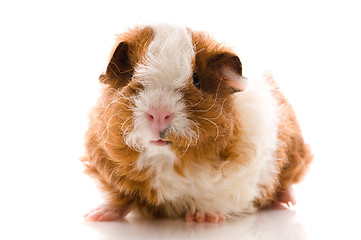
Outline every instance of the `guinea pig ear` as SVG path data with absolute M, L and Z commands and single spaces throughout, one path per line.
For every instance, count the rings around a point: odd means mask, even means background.
M 116 48 L 112 56 L 106 69 L 105 74 L 102 74 L 99 78 L 100 82 L 113 85 L 119 86 L 123 86 L 127 84 L 133 76 L 134 68 L 131 62 L 130 57 L 130 47 L 128 43 L 124 42 L 120 42 Z
M 208 66 L 216 71 L 219 76 L 226 82 L 233 92 L 239 92 L 245 90 L 247 86 L 247 79 L 242 76 L 242 64 L 238 56 L 228 53 L 222 53 L 213 58 L 208 62 Z

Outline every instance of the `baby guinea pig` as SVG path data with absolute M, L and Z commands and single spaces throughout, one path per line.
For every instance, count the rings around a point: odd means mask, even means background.
M 95 221 L 107 221 L 123 218 L 131 211 L 158 217 L 185 218 L 186 221 L 208 222 L 220 222 L 229 217 L 252 213 L 259 209 L 287 204 L 296 204 L 290 187 L 303 177 L 312 159 L 310 148 L 304 141 L 292 108 L 280 91 L 270 75 L 257 79 L 246 79 L 242 74 L 242 64 L 237 55 L 229 48 L 213 40 L 209 35 L 183 27 L 161 24 L 134 28 L 118 36 L 106 70 L 99 78 L 103 86 L 102 93 L 96 106 L 90 114 L 90 125 L 86 135 L 86 153 L 82 160 L 86 167 L 86 173 L 97 179 L 101 188 L 106 194 L 106 203 L 85 215 L 87 219 Z

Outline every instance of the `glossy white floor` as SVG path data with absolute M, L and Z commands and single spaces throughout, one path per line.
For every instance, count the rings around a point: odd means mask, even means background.
M 357 4 L 350 1 L 303 1 L 297 4 L 286 1 L 221 1 L 183 1 L 176 9 L 169 1 L 115 2 L 67 1 L 55 2 L 38 0 L 34 1 L 9 1 L 0 3 L 1 40 L 0 49 L 0 220 L 0 239 L 263 239 L 313 239 L 360 239 L 361 196 L 360 192 L 361 174 L 360 140 L 361 130 L 360 58 L 361 54 L 359 29 L 360 17 Z M 202 224 L 187 223 L 182 220 L 153 220 L 128 217 L 122 222 L 93 223 L 84 221 L 82 215 L 102 202 L 101 195 L 97 192 L 94 182 L 82 173 L 82 166 L 78 159 L 83 151 L 83 136 L 87 127 L 87 113 L 98 95 L 97 77 L 103 69 L 114 34 L 138 23 L 146 23 L 155 21 L 170 21 L 215 33 L 216 38 L 235 46 L 240 55 L 246 77 L 251 65 L 264 65 L 272 69 L 283 91 L 294 106 L 304 132 L 305 138 L 311 145 L 315 154 L 314 162 L 306 180 L 295 188 L 298 204 L 296 211 L 264 211 L 253 215 L 219 224 L 206 223 Z

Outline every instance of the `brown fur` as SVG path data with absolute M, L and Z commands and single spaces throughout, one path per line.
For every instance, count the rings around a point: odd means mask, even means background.
M 222 66 L 228 66 L 236 72 L 242 76 L 242 65 L 238 57 L 233 53 L 231 49 L 215 41 L 208 35 L 203 32 L 192 32 L 193 45 L 195 45 L 196 57 L 196 61 L 195 65 L 194 70 L 200 77 L 200 83 L 202 87 L 202 91 L 213 94 L 218 93 L 219 95 L 226 96 L 236 91 L 233 89 L 226 83 L 229 79 L 227 79 L 222 75 L 220 70 Z M 219 90 L 217 93 L 217 89 Z
M 124 135 L 128 132 L 134 130 L 131 119 L 132 114 L 130 97 L 135 95 L 143 87 L 135 81 L 130 81 L 133 75 L 135 65 L 141 61 L 154 34 L 151 28 L 146 28 L 130 30 L 118 38 L 118 43 L 112 54 L 106 72 L 100 76 L 100 81 L 105 84 L 100 100 L 90 115 L 90 126 L 86 136 L 86 155 L 83 159 L 86 167 L 86 173 L 98 179 L 103 190 L 108 193 L 108 203 L 115 207 L 120 208 L 135 204 L 142 210 L 150 212 L 154 215 L 162 215 L 164 206 L 159 204 L 156 190 L 151 188 L 150 184 L 153 174 L 149 169 L 137 170 L 136 163 L 139 153 L 127 146 L 124 140 Z M 200 79 L 201 91 L 194 87 L 190 78 L 189 84 L 183 91 L 185 101 L 187 105 L 188 118 L 194 122 L 193 131 L 198 132 L 198 139 L 184 139 L 171 132 L 164 139 L 172 142 L 171 148 L 176 152 L 178 159 L 174 167 L 179 174 L 183 176 L 185 171 L 192 171 L 194 165 L 210 166 L 214 171 L 221 172 L 225 175 L 240 168 L 249 162 L 255 153 L 254 147 L 240 137 L 244 130 L 234 107 L 233 93 L 238 90 L 227 84 L 228 79 L 221 73 L 220 68 L 226 65 L 241 75 L 242 71 L 242 66 L 237 56 L 228 48 L 216 42 L 204 33 L 192 32 L 192 36 L 195 47 L 196 55 L 194 70 Z M 279 101 L 281 106 L 280 121 L 278 137 L 281 143 L 277 152 L 277 165 L 279 170 L 274 177 L 276 181 L 262 187 L 263 191 L 262 197 L 254 202 L 259 207 L 265 207 L 272 203 L 284 191 L 292 184 L 300 181 L 312 159 L 308 145 L 304 144 L 302 136 L 292 108 L 276 87 L 273 94 Z
M 106 83 L 116 88 L 120 88 L 125 86 L 129 81 L 132 77 L 134 72 L 134 67 L 143 60 L 146 50 L 154 35 L 153 30 L 149 27 L 145 27 L 143 28 L 139 27 L 134 29 L 130 29 L 126 32 L 121 35 L 118 35 L 116 47 L 113 49 L 105 74 L 102 74 L 99 79 L 101 83 Z
M 86 136 L 86 145 L 87 153 L 83 160 L 86 164 L 86 173 L 93 176 L 98 179 L 103 189 L 108 195 L 108 203 L 119 208 L 127 206 L 134 202 L 138 204 L 153 204 L 157 202 L 157 197 L 155 191 L 151 189 L 149 181 L 151 173 L 145 169 L 141 171 L 136 170 L 134 165 L 139 154 L 127 146 L 124 141 L 123 136 L 126 132 L 132 130 L 132 125 L 130 121 L 123 121 L 132 117 L 132 113 L 129 108 L 131 103 L 127 99 L 133 95 L 142 87 L 134 83 L 131 83 L 125 86 L 132 76 L 127 73 L 133 73 L 135 64 L 143 57 L 153 34 L 150 28 L 141 29 L 137 28 L 126 33 L 118 37 L 119 44 L 117 48 L 123 44 L 129 46 L 126 50 L 127 52 L 119 62 L 112 56 L 105 74 L 100 75 L 100 81 L 107 84 L 103 91 L 102 97 L 90 115 L 90 126 Z M 122 70 L 124 61 L 129 69 Z

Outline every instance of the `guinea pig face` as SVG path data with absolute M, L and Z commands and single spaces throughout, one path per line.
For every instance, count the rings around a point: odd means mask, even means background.
M 186 28 L 161 25 L 157 26 L 134 29 L 120 36 L 119 41 L 113 53 L 105 74 L 101 75 L 100 81 L 108 85 L 104 98 L 108 99 L 105 109 L 105 115 L 108 122 L 107 128 L 112 129 L 113 135 L 119 128 L 120 136 L 128 146 L 138 151 L 151 147 L 170 147 L 176 150 L 184 151 L 190 147 L 219 139 L 224 139 L 231 135 L 234 118 L 234 93 L 243 91 L 245 87 L 245 80 L 242 76 L 242 67 L 238 57 L 228 49 L 213 40 L 203 33 L 193 32 Z

